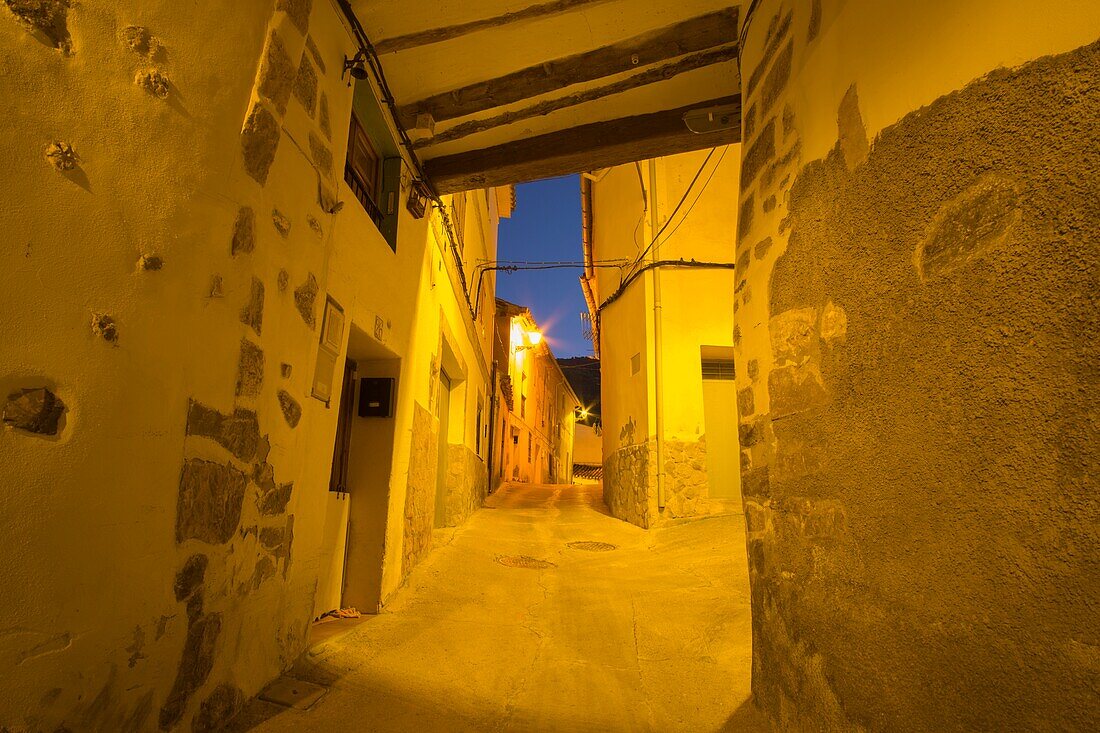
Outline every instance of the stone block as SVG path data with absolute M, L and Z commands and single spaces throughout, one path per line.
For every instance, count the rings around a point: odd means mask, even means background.
M 240 208 L 236 217 L 231 247 L 231 254 L 235 256 L 239 253 L 250 253 L 254 250 L 255 242 L 255 212 L 251 207 L 245 206 Z
M 746 371 L 747 375 L 752 382 L 756 382 L 759 375 L 759 361 L 756 359 L 751 359 L 747 362 Z
M 265 185 L 281 136 L 280 126 L 274 115 L 258 102 L 250 112 L 241 135 L 242 153 L 246 172 L 261 185 Z
M 287 239 L 289 235 L 292 225 L 290 219 L 277 209 L 273 209 L 272 214 L 272 223 L 276 230 L 283 239 Z
M 177 573 L 174 585 L 175 597 L 177 601 L 183 601 L 191 597 L 195 591 L 199 589 L 203 583 L 208 563 L 208 556 L 201 554 L 196 554 L 189 557 L 182 568 Z
M 158 69 L 152 68 L 138 71 L 135 76 L 135 84 L 151 95 L 161 99 L 167 99 L 171 93 L 171 83 L 165 74 Z
M 739 212 L 738 229 L 738 243 L 746 238 L 752 227 L 755 209 L 755 200 L 754 196 L 751 192 L 741 203 Z
M 245 304 L 240 313 L 240 321 L 251 328 L 257 335 L 261 335 L 264 306 L 264 284 L 257 278 L 253 276 L 252 281 L 249 301 Z
M 818 351 L 817 320 L 817 308 L 807 308 L 790 309 L 772 317 L 769 322 L 769 330 L 774 362 L 778 366 L 790 364 L 801 365 L 815 358 Z
M 311 119 L 314 117 L 317 104 L 318 92 L 318 78 L 308 55 L 303 54 L 296 75 L 293 88 L 294 97 L 304 108 Z
M 289 273 L 285 269 L 281 269 L 278 274 L 277 279 L 277 287 L 280 292 L 285 292 L 289 283 Z
M 175 682 L 159 715 L 159 727 L 165 731 L 173 729 L 183 717 L 191 697 L 206 681 L 213 667 L 217 642 L 221 632 L 222 616 L 216 613 L 197 617 L 190 622 Z
M 755 180 L 760 171 L 774 158 L 776 153 L 775 132 L 775 120 L 771 118 L 763 128 L 755 141 L 748 149 L 743 157 L 740 185 L 742 191 L 748 190 Z
M 238 408 L 231 417 L 193 400 L 189 404 L 186 434 L 190 436 L 205 437 L 213 440 L 243 462 L 250 462 L 256 457 L 260 440 L 257 416 L 254 411 Z
M 72 41 L 67 24 L 67 14 L 72 4 L 72 0 L 4 0 L 5 4 L 19 22 L 29 30 L 39 34 L 64 55 L 72 55 Z
M 306 47 L 318 69 L 319 69 L 322 75 L 328 72 L 322 55 L 311 35 L 307 35 L 306 40 Z
M 302 409 L 299 403 L 286 390 L 279 390 L 278 395 L 278 399 L 281 410 L 288 425 L 292 428 L 297 427 L 302 415 Z
M 749 470 L 742 475 L 742 491 L 744 496 L 749 497 L 755 497 L 759 499 L 767 499 L 770 495 L 770 473 L 767 465 Z
M 236 395 L 254 397 L 259 395 L 264 377 L 264 364 L 265 360 L 263 351 L 256 345 L 246 339 L 242 339 L 238 367 L 238 378 L 236 388 Z
M 152 254 L 144 254 L 139 257 L 138 264 L 138 269 L 142 271 L 158 271 L 162 269 L 164 264 L 163 258 L 158 255 Z
M 239 713 L 243 705 L 245 698 L 240 689 L 228 683 L 222 683 L 217 686 L 201 704 L 198 712 L 193 719 L 191 726 L 192 733 L 213 733 L 224 730 L 225 725 Z
M 928 235 L 918 246 L 916 256 L 919 272 L 924 279 L 952 271 L 986 250 L 1005 241 L 1021 217 L 1019 192 L 1015 183 L 1008 179 L 997 175 L 985 175 L 976 180 L 960 194 L 942 206 L 934 219 Z
M 265 516 L 271 516 L 281 514 L 285 512 L 293 491 L 293 483 L 285 483 L 272 490 L 265 492 L 257 498 L 259 512 Z
M 323 91 L 320 96 L 318 120 L 320 128 L 325 137 L 331 141 L 332 137 L 331 122 L 327 94 Z
M 766 237 L 766 238 L 757 243 L 754 248 L 754 255 L 758 260 L 762 259 L 766 256 L 772 245 L 773 241 L 771 237 Z
M 285 113 L 296 75 L 296 69 L 287 50 L 285 45 L 277 32 L 273 29 L 268 36 L 260 69 L 257 91 L 261 97 L 271 103 L 280 116 Z
M 750 416 L 755 412 L 754 389 L 751 387 L 747 387 L 738 391 L 737 395 L 738 409 L 738 414 L 743 418 Z
M 214 545 L 224 544 L 232 538 L 238 526 L 247 482 L 245 474 L 228 464 L 224 465 L 197 459 L 187 459 L 181 475 L 177 507 L 176 536 L 177 542 L 195 539 Z
M 55 169 L 61 172 L 74 170 L 79 165 L 79 157 L 71 144 L 63 141 L 54 141 L 46 147 L 45 155 Z
M 297 309 L 306 325 L 311 329 L 315 328 L 316 324 L 316 318 L 314 310 L 315 306 L 315 302 L 319 291 L 319 286 L 316 277 L 311 273 L 309 273 L 306 281 L 294 291 L 295 303 Z
M 770 414 L 773 420 L 807 411 L 828 404 L 830 397 L 824 385 L 818 368 L 811 363 L 804 366 L 790 366 L 773 369 L 768 380 L 771 408 Z
M 144 27 L 131 25 L 123 28 L 119 34 L 119 39 L 123 46 L 129 50 L 142 56 L 151 56 L 155 48 L 152 36 L 149 30 Z
M 91 326 L 93 334 L 112 344 L 117 344 L 119 337 L 117 324 L 112 316 L 105 314 L 93 314 Z
M 849 87 L 841 101 L 838 112 L 839 145 L 848 169 L 852 170 L 867 158 L 870 147 L 865 128 L 859 108 L 858 95 L 854 84 Z
M 334 176 L 333 159 L 332 153 L 320 138 L 312 132 L 309 133 L 309 144 L 312 159 L 324 176 L 331 178 Z
M 50 389 L 42 387 L 25 389 L 9 394 L 3 412 L 2 420 L 8 426 L 39 435 L 57 435 L 60 429 L 60 421 L 67 407 Z
M 762 114 L 766 114 L 776 101 L 785 88 L 789 80 L 792 67 L 793 55 L 793 42 L 788 42 L 781 52 L 777 55 L 775 61 L 762 86 L 760 100 Z
M 286 12 L 295 28 L 302 34 L 307 35 L 309 27 L 309 21 L 313 0 L 277 0 L 276 5 L 276 10 Z

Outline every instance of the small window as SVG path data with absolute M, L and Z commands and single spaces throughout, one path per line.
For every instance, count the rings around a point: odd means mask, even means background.
M 731 381 L 735 379 L 735 367 L 733 359 L 711 359 L 703 358 L 701 361 L 702 379 L 707 380 L 716 380 Z
M 348 153 L 345 168 L 345 180 L 359 201 L 377 226 L 381 227 L 384 217 L 377 203 L 380 195 L 381 181 L 381 160 L 365 129 L 357 116 L 353 112 L 349 129 Z
M 525 395 L 521 397 L 521 407 L 520 412 L 521 418 L 525 418 L 526 412 L 526 401 L 527 399 Z

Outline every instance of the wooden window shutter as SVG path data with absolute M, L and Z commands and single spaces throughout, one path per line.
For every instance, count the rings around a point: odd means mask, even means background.
M 399 201 L 401 194 L 401 181 L 402 161 L 400 157 L 385 158 L 382 165 L 382 181 L 379 205 L 382 213 L 382 220 L 379 226 L 380 231 L 392 249 L 396 252 L 397 242 Z

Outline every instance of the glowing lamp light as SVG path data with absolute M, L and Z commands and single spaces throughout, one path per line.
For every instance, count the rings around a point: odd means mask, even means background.
M 543 335 L 540 331 L 536 330 L 527 331 L 524 336 L 525 340 L 529 346 L 536 346 L 542 342 Z

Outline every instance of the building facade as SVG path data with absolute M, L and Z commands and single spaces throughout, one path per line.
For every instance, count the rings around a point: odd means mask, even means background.
M 562 372 L 545 338 L 529 309 L 497 298 L 495 361 L 498 377 L 498 388 L 494 424 L 494 487 L 505 481 L 537 483 L 572 483 L 575 424 L 580 403 Z
M 2 554 L 0 573 L 10 580 L 0 612 L 5 635 L 0 673 L 0 727 L 34 730 L 188 730 L 204 709 L 249 698 L 305 650 L 313 617 L 346 605 L 371 613 L 383 606 L 430 547 L 433 528 L 461 523 L 488 493 L 487 420 L 495 313 L 492 276 L 471 293 L 472 262 L 495 259 L 497 220 L 512 207 L 509 189 L 476 189 L 426 201 L 375 80 L 349 78 L 340 59 L 355 56 L 360 45 L 332 3 L 239 3 L 230 24 L 217 13 L 182 13 L 171 3 L 86 4 L 41 31 L 34 13 L 16 17 L 4 7 L 0 31 L 3 98 L 20 100 L 20 113 L 2 121 L 7 172 L 22 182 L 20 203 L 2 216 L 10 247 L 2 256 L 0 383 L 5 427 L 0 437 L 1 506 L 11 544 L 38 552 Z M 56 31 L 57 48 L 40 43 Z M 42 80 L 13 88 L 15 78 Z
M 588 266 L 583 279 L 601 365 L 603 476 L 605 500 L 614 515 L 645 528 L 667 519 L 741 510 L 738 436 L 728 417 L 737 413 L 733 356 L 733 308 L 734 274 L 730 248 L 736 237 L 736 212 L 727 203 L 738 187 L 739 149 L 734 145 L 602 170 L 582 176 L 582 200 L 585 213 L 584 256 Z

